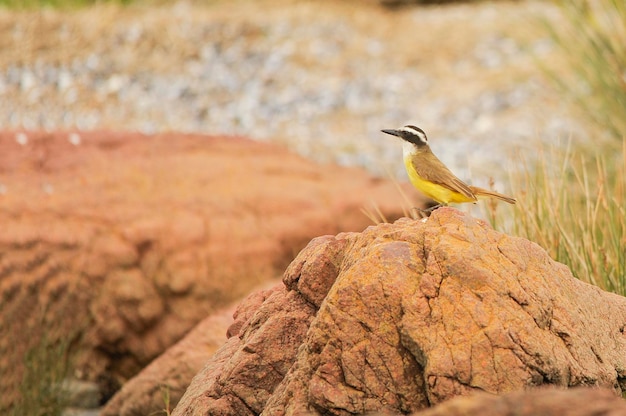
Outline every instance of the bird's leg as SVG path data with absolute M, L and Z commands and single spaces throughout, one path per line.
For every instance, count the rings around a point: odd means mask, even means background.
M 448 204 L 440 203 L 425 209 L 420 208 L 416 207 L 413 207 L 412 210 L 419 212 L 421 218 L 425 218 L 429 216 L 435 210 L 443 206 L 445 206 Z
M 419 209 L 420 212 L 427 213 L 431 213 L 436 209 L 437 209 L 441 207 L 446 205 L 442 203 L 439 203 L 439 204 L 432 206 L 426 209 Z

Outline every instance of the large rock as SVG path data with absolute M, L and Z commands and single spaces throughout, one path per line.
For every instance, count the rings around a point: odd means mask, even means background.
M 570 389 L 566 389 L 550 387 L 544 387 L 523 391 L 519 391 L 497 396 L 485 393 L 480 393 L 469 396 L 455 398 L 428 410 L 416 413 L 419 416 L 565 416 L 622 416 L 626 414 L 626 402 L 609 389 L 601 388 L 578 387 Z
M 399 220 L 394 224 L 374 225 L 363 232 L 315 238 L 290 265 L 283 278 L 285 287 L 268 298 L 246 324 L 212 358 L 192 382 L 173 414 L 177 416 L 209 414 L 234 415 L 359 414 L 374 411 L 411 413 L 457 396 L 476 392 L 503 393 L 540 385 L 573 386 L 602 386 L 619 393 L 626 389 L 626 299 L 575 279 L 567 267 L 552 260 L 542 248 L 524 239 L 511 237 L 492 230 L 488 225 L 452 208 L 440 208 L 424 221 Z
M 394 184 L 369 177 L 363 170 L 317 165 L 278 147 L 239 138 L 224 138 L 169 134 L 150 136 L 122 133 L 0 133 L 0 333 L 0 392 L 0 408 L 15 399 L 25 353 L 57 339 L 70 339 L 72 346 L 83 346 L 76 360 L 78 377 L 99 381 L 113 391 L 212 312 L 240 298 L 258 284 L 278 277 L 295 255 L 313 236 L 345 230 L 360 230 L 372 222 L 359 211 L 377 204 L 388 217 L 398 217 L 402 199 Z
M 225 334 L 228 327 L 232 322 L 232 310 L 228 309 L 214 314 L 200 322 L 194 329 L 181 340 L 152 362 L 137 375 L 131 379 L 117 392 L 100 413 L 101 416 L 121 416 L 158 414 L 178 403 L 192 378 L 210 357 L 226 340 Z
M 216 350 L 226 342 L 229 331 L 237 331 L 251 316 L 265 299 L 277 289 L 273 288 L 255 291 L 243 301 L 237 309 L 230 307 L 209 316 L 195 326 L 193 330 L 126 383 L 113 397 L 100 412 L 100 416 L 138 416 L 158 414 L 164 411 L 171 411 L 178 402 L 195 374 L 199 372 Z

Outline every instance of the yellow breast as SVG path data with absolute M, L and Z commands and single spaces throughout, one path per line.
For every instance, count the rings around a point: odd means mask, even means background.
M 405 155 L 403 159 L 408 176 L 410 181 L 414 187 L 430 198 L 442 204 L 455 203 L 474 202 L 476 201 L 458 192 L 449 189 L 443 186 L 436 184 L 425 179 L 420 176 L 413 165 L 412 158 L 410 155 Z

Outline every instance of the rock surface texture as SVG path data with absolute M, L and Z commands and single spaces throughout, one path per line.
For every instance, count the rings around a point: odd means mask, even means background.
M 117 392 L 101 411 L 99 416 L 137 416 L 162 414 L 164 410 L 178 402 L 195 374 L 201 369 L 210 357 L 226 340 L 226 332 L 233 320 L 232 316 L 233 312 L 232 308 L 228 308 L 220 312 L 214 314 L 200 322 L 191 332 L 160 356 L 153 361 L 137 375 L 124 384 L 121 390 Z
M 229 307 L 204 319 L 181 340 L 152 362 L 138 374 L 127 382 L 113 397 L 100 412 L 100 416 L 140 416 L 161 414 L 164 410 L 171 411 L 179 401 L 195 374 L 199 372 L 217 349 L 225 343 L 231 331 L 237 331 L 252 315 L 263 302 L 276 288 L 256 290 L 246 298 L 237 309 Z M 276 286 L 276 282 L 270 282 L 271 286 Z
M 621 416 L 626 414 L 626 402 L 609 389 L 578 387 L 570 389 L 563 389 L 546 387 L 523 391 L 514 392 L 499 396 L 481 393 L 466 397 L 458 397 L 425 411 L 416 414 L 420 416 L 577 416 Z
M 214 414 L 231 415 L 361 414 L 368 412 L 411 413 L 440 403 L 455 396 L 483 392 L 499 394 L 541 385 L 572 386 L 603 386 L 618 394 L 626 389 L 626 299 L 577 280 L 565 266 L 551 260 L 544 250 L 532 242 L 498 233 L 484 223 L 451 208 L 439 208 L 425 222 L 402 219 L 393 224 L 374 225 L 361 233 L 346 233 L 316 238 L 300 253 L 284 273 L 284 288 L 276 289 L 206 365 L 194 379 L 173 414 L 177 416 Z
M 173 134 L 147 136 L 125 133 L 5 133 L 0 133 L 0 333 L 9 335 L 0 337 L 0 409 L 14 398 L 21 378 L 23 355 L 44 342 L 70 338 L 73 346 L 83 345 L 77 364 L 82 378 L 100 381 L 105 388 L 104 398 L 179 339 L 207 315 L 240 299 L 258 284 L 279 277 L 296 253 L 314 236 L 346 230 L 361 230 L 372 222 L 359 211 L 376 203 L 388 217 L 399 217 L 402 197 L 394 184 L 371 177 L 362 170 L 316 165 L 279 147 L 238 138 L 226 138 Z

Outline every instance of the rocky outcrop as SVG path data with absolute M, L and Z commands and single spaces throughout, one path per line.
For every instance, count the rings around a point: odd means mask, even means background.
M 152 362 L 138 374 L 123 385 L 122 389 L 118 391 L 100 412 L 100 416 L 137 416 L 159 414 L 166 410 L 170 410 L 180 399 L 194 375 L 199 371 L 210 357 L 226 340 L 226 331 L 232 322 L 232 312 L 230 308 L 214 314 L 200 322 L 194 329 L 181 340 Z
M 0 356 L 0 409 L 14 398 L 22 375 L 23 356 L 45 340 L 67 339 L 80 353 L 75 361 L 79 377 L 98 381 L 112 392 L 211 313 L 242 297 L 258 284 L 278 277 L 294 256 L 313 236 L 345 230 L 359 230 L 372 223 L 360 210 L 376 203 L 388 217 L 398 216 L 402 198 L 394 184 L 371 178 L 362 170 L 317 165 L 276 146 L 242 139 L 169 134 L 154 136 L 120 133 L 0 133 L 0 333 Z
M 416 415 L 423 416 L 545 416 L 620 416 L 626 414 L 626 402 L 609 389 L 580 387 L 568 389 L 545 387 L 524 391 L 513 392 L 499 396 L 482 393 L 474 394 L 470 396 L 455 398 L 428 410 L 416 413 Z
M 439 208 L 425 221 L 402 219 L 393 224 L 374 225 L 361 233 L 347 233 L 314 239 L 287 268 L 283 280 L 285 287 L 271 294 L 237 333 L 213 356 L 191 384 L 173 413 L 177 416 L 207 414 L 233 415 L 360 414 L 374 411 L 411 413 L 457 396 L 481 392 L 499 394 L 537 386 L 603 386 L 618 394 L 626 389 L 626 299 L 577 280 L 565 266 L 551 260 L 545 251 L 532 242 L 498 233 L 482 222 L 451 208 Z
M 164 411 L 171 411 L 179 401 L 195 374 L 199 372 L 215 351 L 225 343 L 229 332 L 236 331 L 243 325 L 270 294 L 277 290 L 276 284 L 274 288 L 256 290 L 244 300 L 237 308 L 229 307 L 208 317 L 195 326 L 193 330 L 126 383 L 113 397 L 100 412 L 100 416 L 138 416 L 158 414 Z

